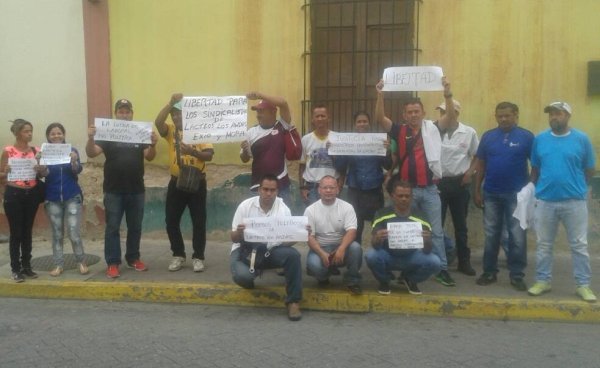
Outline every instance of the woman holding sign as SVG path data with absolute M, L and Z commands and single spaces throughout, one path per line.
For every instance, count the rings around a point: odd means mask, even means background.
M 81 188 L 78 183 L 78 175 L 82 170 L 78 151 L 71 146 L 69 155 L 65 157 L 68 162 L 59 164 L 53 164 L 47 163 L 48 173 L 46 180 L 45 210 L 52 227 L 52 248 L 55 267 L 49 274 L 55 277 L 61 275 L 64 269 L 63 243 L 64 233 L 64 225 L 68 226 L 70 239 L 79 270 L 82 275 L 89 272 L 85 259 L 82 241 L 80 233 L 82 206 L 83 197 Z M 65 138 L 66 132 L 64 126 L 60 123 L 56 122 L 49 125 L 46 130 L 46 137 L 48 142 L 53 145 L 65 144 Z M 47 148 L 45 143 L 43 155 L 46 159 Z
M 17 283 L 24 282 L 24 276 L 35 278 L 39 277 L 32 269 L 31 265 L 32 239 L 32 229 L 34 220 L 40 201 L 43 196 L 39 191 L 38 177 L 46 174 L 46 167 L 39 165 L 36 157 L 39 149 L 29 145 L 33 135 L 33 127 L 31 123 L 23 119 L 12 120 L 11 131 L 16 137 L 15 144 L 4 147 L 0 161 L 0 179 L 6 183 L 3 205 L 9 225 L 10 233 L 9 248 L 12 274 L 11 279 Z

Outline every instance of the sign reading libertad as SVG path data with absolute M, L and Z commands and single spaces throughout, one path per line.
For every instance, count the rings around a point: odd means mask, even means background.
M 441 67 L 435 66 L 418 66 L 416 67 L 390 67 L 385 69 L 383 76 L 384 85 L 383 90 L 386 91 L 442 91 L 444 88 L 442 84 L 443 71 Z
M 245 138 L 247 127 L 247 98 L 244 96 L 226 96 L 222 97 L 214 96 L 206 96 L 202 97 L 184 97 L 182 101 L 182 116 L 183 142 L 187 144 L 210 143 L 219 143 L 243 141 Z

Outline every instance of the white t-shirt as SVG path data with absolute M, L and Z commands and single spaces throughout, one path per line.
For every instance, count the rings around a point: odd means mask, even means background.
M 326 205 L 320 200 L 307 207 L 304 213 L 308 218 L 308 222 L 315 237 L 321 246 L 332 245 L 339 245 L 343 237 L 349 229 L 357 229 L 357 221 L 356 214 L 352 205 L 340 199 L 336 199 L 332 205 Z
M 337 178 L 338 175 L 334 167 L 332 158 L 327 152 L 326 144 L 328 139 L 328 137 L 321 139 L 313 132 L 312 132 L 302 137 L 302 149 L 303 147 L 301 162 L 305 164 L 305 169 L 303 175 L 305 182 L 318 183 L 322 177 L 329 175 Z
M 259 200 L 259 196 L 254 196 L 254 197 L 244 200 L 237 208 L 232 221 L 232 231 L 236 231 L 238 225 L 243 223 L 244 218 L 257 217 L 278 217 L 291 216 L 291 211 L 285 204 L 281 198 L 277 197 L 271 208 L 268 212 L 264 212 L 260 206 Z M 270 248 L 281 244 L 281 242 L 269 242 L 266 247 Z M 233 243 L 232 246 L 231 252 L 240 247 L 240 243 Z
M 472 128 L 459 122 L 457 129 L 452 134 L 449 139 L 447 133 L 443 133 L 441 138 L 442 142 L 441 160 L 442 164 L 442 177 L 452 177 L 462 175 L 469 169 L 472 159 L 476 154 L 479 142 L 476 131 Z

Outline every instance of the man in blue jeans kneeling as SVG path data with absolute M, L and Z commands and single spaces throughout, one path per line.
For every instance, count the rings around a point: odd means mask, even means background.
M 237 284 L 242 287 L 248 289 L 254 288 L 254 281 L 263 269 L 283 268 L 284 272 L 287 295 L 285 301 L 288 312 L 288 318 L 293 321 L 301 320 L 301 313 L 299 305 L 302 298 L 302 280 L 301 257 L 298 251 L 290 246 L 294 243 L 253 243 L 244 241 L 244 232 L 245 228 L 244 219 L 256 217 L 280 217 L 291 216 L 290 210 L 278 196 L 278 178 L 274 175 L 268 174 L 263 176 L 259 182 L 258 195 L 243 201 L 237 208 L 232 222 L 231 239 L 233 243 L 230 258 L 230 264 L 233 280 Z
M 415 295 L 422 294 L 417 284 L 440 272 L 441 263 L 439 257 L 432 252 L 431 226 L 425 221 L 411 213 L 412 189 L 411 184 L 396 177 L 388 190 L 394 204 L 377 212 L 373 220 L 372 245 L 365 257 L 367 264 L 380 284 L 378 290 L 379 294 L 386 295 L 391 294 L 390 283 L 392 276 L 392 271 L 402 271 L 400 279 L 407 288 L 409 293 Z M 422 227 L 423 249 L 394 249 L 389 245 L 387 224 L 396 222 L 413 222 L 420 223 Z

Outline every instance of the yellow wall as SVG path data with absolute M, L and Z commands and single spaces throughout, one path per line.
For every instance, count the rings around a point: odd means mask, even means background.
M 600 96 L 587 97 L 587 61 L 600 59 L 600 23 L 596 19 L 600 11 L 600 0 L 425 0 L 421 6 L 419 37 L 419 46 L 423 51 L 419 57 L 419 65 L 441 65 L 453 86 L 455 98 L 461 102 L 463 107 L 462 120 L 472 123 L 479 133 L 495 126 L 493 114 L 497 102 L 507 100 L 518 104 L 521 111 L 520 117 L 521 125 L 537 133 L 547 127 L 547 116 L 542 111 L 544 106 L 551 101 L 562 100 L 569 102 L 574 110 L 570 125 L 583 129 L 590 134 L 597 151 L 600 149 L 600 131 L 597 127 L 600 120 Z M 421 93 L 430 116 L 434 114 L 433 108 L 441 101 L 441 94 L 431 93 Z
M 173 92 L 181 92 L 189 96 L 212 95 L 240 95 L 255 90 L 286 97 L 290 103 L 293 117 L 298 123 L 300 119 L 303 84 L 304 12 L 301 8 L 304 0 L 183 0 L 173 1 L 151 0 L 111 0 L 109 4 L 112 89 L 113 100 L 124 97 L 132 100 L 135 112 L 134 120 L 153 122 L 156 115 L 167 102 Z M 215 163 L 239 163 L 239 144 L 218 144 L 215 148 Z M 158 163 L 167 164 L 166 144 L 162 142 L 158 145 L 159 153 Z M 249 125 L 253 125 L 256 119 L 249 110 Z
M 136 120 L 152 121 L 172 92 L 180 91 L 187 95 L 224 95 L 243 94 L 254 89 L 285 96 L 290 102 L 294 119 L 299 123 L 303 90 L 303 63 L 304 21 L 303 0 L 181 0 L 173 1 L 151 0 L 110 0 L 111 64 L 113 100 L 122 97 L 131 98 L 134 104 Z M 592 18 L 600 13 L 600 0 L 425 0 L 420 5 L 419 48 L 419 65 L 441 65 L 452 84 L 456 98 L 463 103 L 462 120 L 474 126 L 480 133 L 496 125 L 493 115 L 495 104 L 505 100 L 517 103 L 521 109 L 521 125 L 536 133 L 547 127 L 547 118 L 542 111 L 544 105 L 552 101 L 565 99 L 574 109 L 572 125 L 589 133 L 596 147 L 600 147 L 600 130 L 594 127 L 600 116 L 600 97 L 587 97 L 587 61 L 600 59 L 600 23 Z M 215 163 L 239 163 L 237 143 L 216 146 Z M 436 116 L 434 108 L 441 100 L 441 93 L 421 93 L 430 117 Z M 166 163 L 165 143 L 159 143 L 159 163 Z M 252 125 L 255 118 L 250 110 L 249 119 Z

